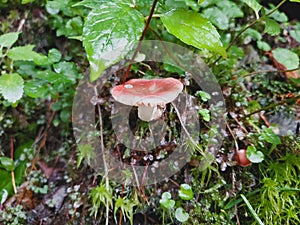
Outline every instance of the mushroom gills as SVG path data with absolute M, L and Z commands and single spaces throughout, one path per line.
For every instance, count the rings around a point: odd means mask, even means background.
M 153 106 L 154 107 L 142 105 L 140 106 L 138 106 L 138 116 L 141 120 L 149 122 L 149 121 L 157 119 L 162 116 L 163 110 L 157 107 L 157 105 Z

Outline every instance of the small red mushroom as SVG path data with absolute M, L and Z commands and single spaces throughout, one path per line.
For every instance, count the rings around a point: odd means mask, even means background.
M 251 163 L 251 161 L 247 158 L 246 149 L 241 149 L 237 151 L 236 152 L 236 153 L 234 157 L 234 158 L 238 163 L 239 166 L 246 167 L 250 165 Z
M 166 78 L 162 79 L 132 79 L 128 81 L 124 84 L 118 85 L 111 89 L 111 94 L 115 100 L 126 105 L 138 106 L 138 116 L 141 120 L 148 121 L 154 120 L 159 118 L 162 114 L 162 109 L 168 103 L 173 101 L 179 94 L 183 88 L 183 84 L 176 79 L 172 78 Z

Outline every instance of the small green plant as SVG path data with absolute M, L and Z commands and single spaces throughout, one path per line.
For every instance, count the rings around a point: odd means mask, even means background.
M 26 222 L 27 216 L 25 211 L 24 213 L 22 206 L 20 205 L 19 205 L 12 207 L 13 206 L 9 206 L 4 210 L 6 211 L 0 210 L 0 222 L 4 224 L 11 225 L 24 225 L 28 223 Z

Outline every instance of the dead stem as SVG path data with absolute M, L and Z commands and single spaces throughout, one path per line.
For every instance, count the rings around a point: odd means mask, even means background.
M 105 172 L 104 176 L 105 180 L 105 186 L 107 191 L 109 191 L 109 182 L 108 173 L 108 169 L 105 156 L 105 151 L 103 139 L 103 125 L 101 109 L 100 104 L 97 104 L 97 108 L 99 116 L 100 137 L 101 148 L 101 152 L 102 152 L 104 168 Z M 109 199 L 107 199 L 106 202 L 106 218 L 105 225 L 109 225 Z M 94 86 L 94 90 L 95 96 L 98 96 L 97 86 Z
M 10 156 L 13 161 L 14 159 L 14 146 L 13 141 L 14 143 L 14 139 L 15 138 L 11 137 L 10 142 Z M 14 170 L 11 171 L 12 183 L 15 195 L 17 192 L 17 191 L 15 179 Z

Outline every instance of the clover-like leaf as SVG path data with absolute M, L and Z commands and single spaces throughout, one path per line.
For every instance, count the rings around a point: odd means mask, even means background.
M 90 80 L 93 81 L 97 79 L 105 69 L 117 62 L 129 51 L 128 48 L 133 42 L 138 41 L 142 33 L 144 26 L 144 17 L 140 12 L 133 8 L 132 2 L 126 1 L 116 3 L 116 2 L 107 1 L 100 4 L 88 14 L 83 31 L 83 42 L 91 68 Z
M 226 52 L 222 45 L 220 40 L 220 36 L 216 29 L 209 20 L 203 17 L 197 12 L 189 11 L 179 9 L 177 10 L 173 10 L 169 12 L 162 15 L 161 18 L 162 22 L 169 32 L 178 38 L 183 42 L 189 45 L 191 45 L 199 49 L 204 48 L 217 53 L 225 57 L 226 56 Z
M 0 92 L 6 100 L 12 103 L 14 103 L 21 98 L 23 94 L 24 84 L 23 78 L 18 74 L 17 73 L 14 73 L 10 74 L 4 74 L 1 76 L 0 77 Z
M 174 207 L 175 205 L 175 201 L 171 199 L 171 194 L 168 192 L 164 192 L 162 195 L 161 200 L 160 198 L 160 202 L 159 200 L 161 206 L 167 209 L 170 209 Z

